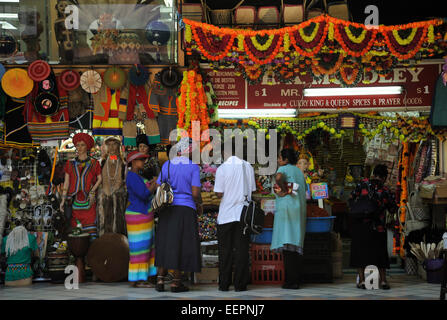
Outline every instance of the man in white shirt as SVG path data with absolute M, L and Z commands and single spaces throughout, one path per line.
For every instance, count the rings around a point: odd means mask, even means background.
M 251 164 L 233 155 L 235 153 L 233 149 L 230 154 L 225 154 L 226 161 L 217 169 L 214 190 L 222 200 L 219 209 L 217 221 L 218 250 L 219 254 L 219 290 L 224 291 L 228 291 L 230 286 L 233 282 L 235 291 L 245 291 L 249 280 L 249 246 L 250 238 L 249 234 L 243 234 L 243 227 L 240 220 L 242 210 L 246 201 L 246 195 L 251 201 L 251 193 L 256 190 L 254 170 Z M 235 265 L 234 272 L 234 282 L 232 279 L 232 264 L 233 260 Z

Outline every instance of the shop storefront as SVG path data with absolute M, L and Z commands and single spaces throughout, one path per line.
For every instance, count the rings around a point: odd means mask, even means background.
M 40 254 L 33 265 L 34 281 L 63 282 L 65 266 L 74 264 L 86 270 L 84 281 L 99 279 L 106 282 L 127 280 L 129 259 L 124 215 L 126 210 L 125 161 L 130 152 L 138 149 L 141 136 L 146 139 L 152 163 L 157 173 L 166 159 L 171 130 L 177 129 L 199 141 L 205 152 L 213 140 L 212 129 L 224 139 L 226 129 L 234 130 L 229 134 L 254 145 L 265 138 L 260 162 L 258 143 L 252 165 L 255 169 L 257 189 L 253 197 L 266 213 L 263 234 L 253 236 L 250 251 L 252 284 L 280 284 L 284 282 L 282 255 L 269 251 L 275 214 L 274 171 L 263 175 L 266 157 L 273 155 L 276 169 L 276 153 L 289 147 L 296 152 L 307 183 L 307 217 L 303 277 L 304 282 L 331 282 L 343 276 L 343 270 L 350 269 L 349 262 L 352 223 L 348 204 L 350 196 L 362 178 L 371 176 L 376 165 L 386 165 L 389 174 L 385 183 L 395 196 L 398 211 L 386 214 L 387 254 L 410 275 L 418 275 L 436 283 L 436 275 L 423 270 L 440 259 L 440 243 L 446 230 L 445 207 L 447 200 L 445 124 L 435 123 L 432 116 L 444 89 L 446 24 L 437 19 L 404 25 L 371 27 L 325 15 L 273 27 L 263 30 L 238 26 L 228 27 L 209 18 L 214 12 L 195 4 L 154 1 L 149 4 L 132 1 L 76 1 L 46 0 L 1 3 L 0 24 L 1 128 L 0 139 L 0 239 L 7 235 L 17 226 L 23 226 L 36 236 Z M 77 157 L 72 138 L 80 132 L 93 137 L 94 145 L 88 155 L 102 176 L 95 195 L 94 221 L 81 224 L 60 207 L 64 192 L 95 185 L 96 180 L 76 184 L 76 189 L 64 184 L 66 162 Z M 191 276 L 194 283 L 217 283 L 218 269 L 216 221 L 220 200 L 213 191 L 217 163 L 200 163 L 204 212 L 198 219 L 202 256 L 202 272 Z M 114 256 L 120 265 L 104 269 L 104 262 Z M 90 233 L 90 240 L 84 241 L 78 233 Z M 3 259 L 2 280 L 7 266 Z

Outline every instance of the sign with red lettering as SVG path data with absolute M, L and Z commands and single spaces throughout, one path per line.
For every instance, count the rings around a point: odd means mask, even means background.
M 214 72 L 210 69 L 206 71 L 208 75 L 212 84 L 214 92 L 217 98 L 219 108 L 228 109 L 246 109 L 246 103 L 245 99 L 246 95 L 246 86 L 245 79 L 241 76 L 236 76 L 234 69 L 229 68 Z
M 214 74 L 209 68 L 208 72 L 218 99 L 219 108 L 226 109 L 294 109 L 299 108 L 302 112 L 315 111 L 327 112 L 342 111 L 376 111 L 381 109 L 390 111 L 405 108 L 409 110 L 418 110 L 429 109 L 432 102 L 436 81 L 441 71 L 442 62 L 423 62 L 413 67 L 396 67 L 388 77 L 382 77 L 374 72 L 366 72 L 363 76 L 363 80 L 355 87 L 403 86 L 403 93 L 394 95 L 377 94 L 365 96 L 339 96 L 303 97 L 303 90 L 307 88 L 341 88 L 340 84 L 336 81 L 335 83 L 330 82 L 328 75 L 320 81 L 314 80 L 311 75 L 300 76 L 296 77 L 293 83 L 287 84 L 277 82 L 269 83 L 267 74 L 258 85 L 247 85 L 242 75 L 236 75 L 234 69 L 229 68 L 221 70 Z

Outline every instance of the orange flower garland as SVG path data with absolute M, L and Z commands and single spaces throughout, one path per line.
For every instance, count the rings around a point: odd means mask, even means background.
M 409 171 L 409 144 L 406 142 L 403 143 L 402 160 L 402 180 L 401 185 L 400 208 L 400 217 L 397 217 L 400 219 L 401 225 L 405 223 L 406 215 L 406 206 L 408 199 L 408 183 L 407 179 Z M 399 250 L 401 257 L 404 257 L 406 251 L 402 249 L 404 242 L 404 234 L 401 226 L 400 228 L 401 240 L 400 246 L 400 250 Z
M 433 27 L 443 24 L 442 20 L 438 19 L 396 26 L 380 26 L 376 29 L 368 28 L 364 25 L 334 18 L 326 15 L 322 15 L 294 26 L 270 30 L 254 30 L 222 28 L 186 19 L 182 19 L 188 27 L 186 30 L 188 37 L 192 41 L 185 41 L 187 51 L 196 45 L 199 52 L 206 58 L 212 61 L 218 61 L 228 56 L 230 52 L 239 55 L 242 61 L 244 54 L 256 64 L 270 64 L 277 57 L 280 52 L 288 52 L 291 45 L 299 55 L 309 57 L 314 56 L 321 51 L 323 45 L 327 39 L 329 31 L 331 31 L 330 37 L 334 39 L 347 54 L 357 57 L 366 55 L 374 45 L 374 52 L 379 52 L 376 48 L 382 49 L 384 55 L 388 52 L 400 60 L 406 60 L 411 58 L 420 51 L 424 43 L 434 43 Z M 411 33 L 406 39 L 402 39 L 396 31 L 411 29 Z M 268 40 L 262 45 L 256 40 L 256 36 L 268 36 Z M 360 29 L 358 37 L 352 34 L 352 28 Z M 315 27 L 306 33 L 304 29 L 312 25 Z M 236 37 L 237 41 L 236 52 L 234 48 Z M 261 55 L 255 54 L 262 51 Z
M 199 121 L 201 134 L 209 129 L 209 124 L 210 120 L 207 107 L 207 100 L 205 91 L 202 82 L 202 77 L 194 70 L 184 71 L 184 74 L 180 89 L 180 95 L 177 99 L 178 107 L 178 119 L 177 128 L 186 130 L 191 138 L 192 129 L 191 125 L 193 121 Z M 205 136 L 203 140 L 208 141 L 210 137 Z

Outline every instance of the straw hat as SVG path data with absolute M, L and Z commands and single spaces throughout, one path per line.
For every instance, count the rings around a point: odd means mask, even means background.
M 101 75 L 97 72 L 93 70 L 89 70 L 85 72 L 81 75 L 80 81 L 81 87 L 88 93 L 96 94 L 101 88 L 102 84 L 102 80 Z
M 30 64 L 28 68 L 28 74 L 31 79 L 37 82 L 44 80 L 50 75 L 51 69 L 48 63 L 42 60 L 37 60 Z
M 33 80 L 29 77 L 27 71 L 18 68 L 14 68 L 7 71 L 3 76 L 1 80 L 2 87 L 6 94 L 14 98 L 21 98 L 26 96 L 32 91 L 34 84 Z
M 67 91 L 72 91 L 78 88 L 80 84 L 80 76 L 78 72 L 77 71 L 69 70 L 65 70 L 60 74 L 59 79 L 59 84 L 62 88 L 63 89 Z
M 105 73 L 104 76 L 104 82 L 109 88 L 114 89 L 118 89 L 122 88 L 125 84 L 127 79 L 126 74 L 121 68 L 116 66 L 111 66 L 113 67 L 108 68 Z

